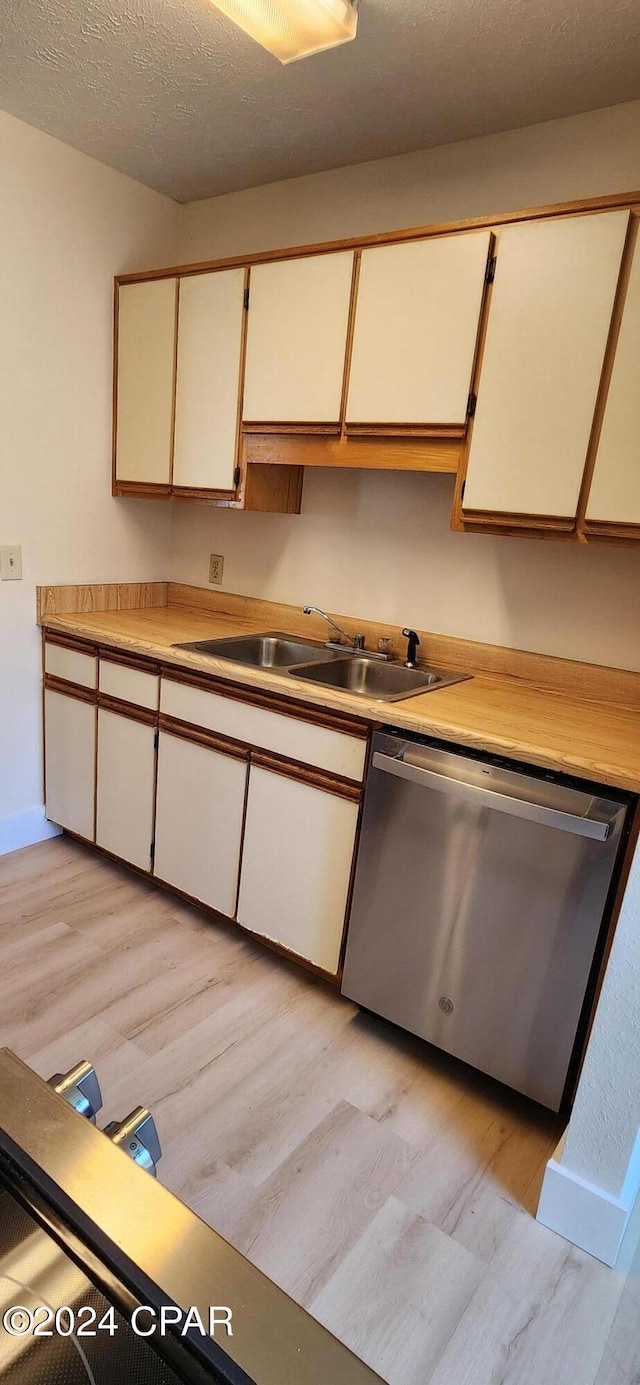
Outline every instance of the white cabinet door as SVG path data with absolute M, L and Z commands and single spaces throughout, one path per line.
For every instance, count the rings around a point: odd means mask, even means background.
M 245 269 L 225 270 L 182 278 L 180 285 L 177 360 L 175 435 L 173 482 L 176 486 L 233 491 L 236 460 L 244 306 Z
M 586 513 L 587 521 L 640 525 L 640 410 L 638 406 L 640 387 L 640 240 L 636 246 L 606 404 Z
M 117 481 L 169 484 L 171 477 L 177 285 L 176 278 L 121 285 L 118 294 L 116 427 L 115 449 Z
M 161 880 L 178 888 L 194 898 L 228 916 L 235 914 L 247 771 L 247 762 L 161 731 L 159 744 L 154 874 Z
M 94 839 L 95 748 L 96 742 L 96 708 L 93 704 L 47 689 L 45 693 L 45 741 L 46 815 L 48 819 L 90 841 Z
M 344 371 L 353 264 L 353 252 L 340 253 L 281 261 L 252 267 L 251 273 L 243 419 L 262 422 L 307 423 L 339 423 Z
M 355 325 L 346 418 L 348 423 L 465 424 L 491 235 L 483 231 L 366 249 L 362 253 L 356 306 Z
M 153 823 L 155 765 L 155 732 L 153 726 L 100 708 L 98 715 L 97 803 L 96 842 L 114 855 L 145 870 L 150 870 Z
M 501 231 L 497 251 L 497 265 L 470 447 L 463 510 L 571 518 L 575 516 L 599 386 L 629 216 L 625 211 L 522 223 Z
M 311 785 L 253 765 L 250 772 L 237 919 L 244 927 L 277 943 L 333 975 L 338 970 L 358 818 L 358 804 Z

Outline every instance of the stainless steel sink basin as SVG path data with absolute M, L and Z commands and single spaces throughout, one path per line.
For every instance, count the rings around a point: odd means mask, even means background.
M 335 688 L 372 699 L 388 702 L 399 700 L 464 680 L 469 676 L 435 668 L 422 668 L 412 669 L 400 664 L 380 661 L 364 656 L 355 655 L 345 657 L 339 655 L 333 663 L 299 667 L 293 671 L 296 678 Z
M 247 666 L 288 672 L 294 677 L 375 700 L 391 702 L 461 681 L 467 676 L 435 668 L 413 669 L 362 654 L 351 654 L 348 649 L 331 651 L 322 643 L 276 631 L 175 644 L 174 648 L 225 659 Z
M 322 661 L 330 662 L 339 656 L 326 649 L 324 644 L 276 631 L 271 631 L 252 635 L 229 637 L 178 644 L 173 647 L 201 654 L 224 658 L 252 667 L 285 670 L 299 664 L 309 664 Z

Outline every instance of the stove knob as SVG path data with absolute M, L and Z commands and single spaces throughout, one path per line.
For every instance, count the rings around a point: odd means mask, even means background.
M 96 1115 L 103 1105 L 99 1083 L 94 1067 L 84 1059 L 64 1074 L 58 1073 L 49 1078 L 48 1083 L 80 1114 L 95 1124 Z
M 162 1154 L 159 1138 L 153 1117 L 147 1108 L 138 1106 L 120 1122 L 113 1121 L 104 1126 L 104 1133 L 139 1165 L 156 1177 L 156 1167 Z

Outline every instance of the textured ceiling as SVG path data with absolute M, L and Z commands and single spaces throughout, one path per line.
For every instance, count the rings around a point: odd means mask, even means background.
M 640 0 L 361 0 L 357 41 L 284 68 L 203 0 L 4 0 L 0 21 L 0 107 L 143 182 L 182 201 L 514 127 L 640 97 Z

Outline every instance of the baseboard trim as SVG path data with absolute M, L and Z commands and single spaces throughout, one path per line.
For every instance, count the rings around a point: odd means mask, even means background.
M 58 835 L 62 829 L 45 819 L 45 807 L 41 805 L 11 816 L 0 819 L 0 856 L 7 854 Z
M 537 1214 L 537 1220 L 558 1234 L 611 1267 L 615 1266 L 624 1233 L 631 1215 L 638 1190 L 624 1184 L 623 1196 L 617 1198 L 601 1188 L 589 1182 L 551 1158 L 547 1164 Z

